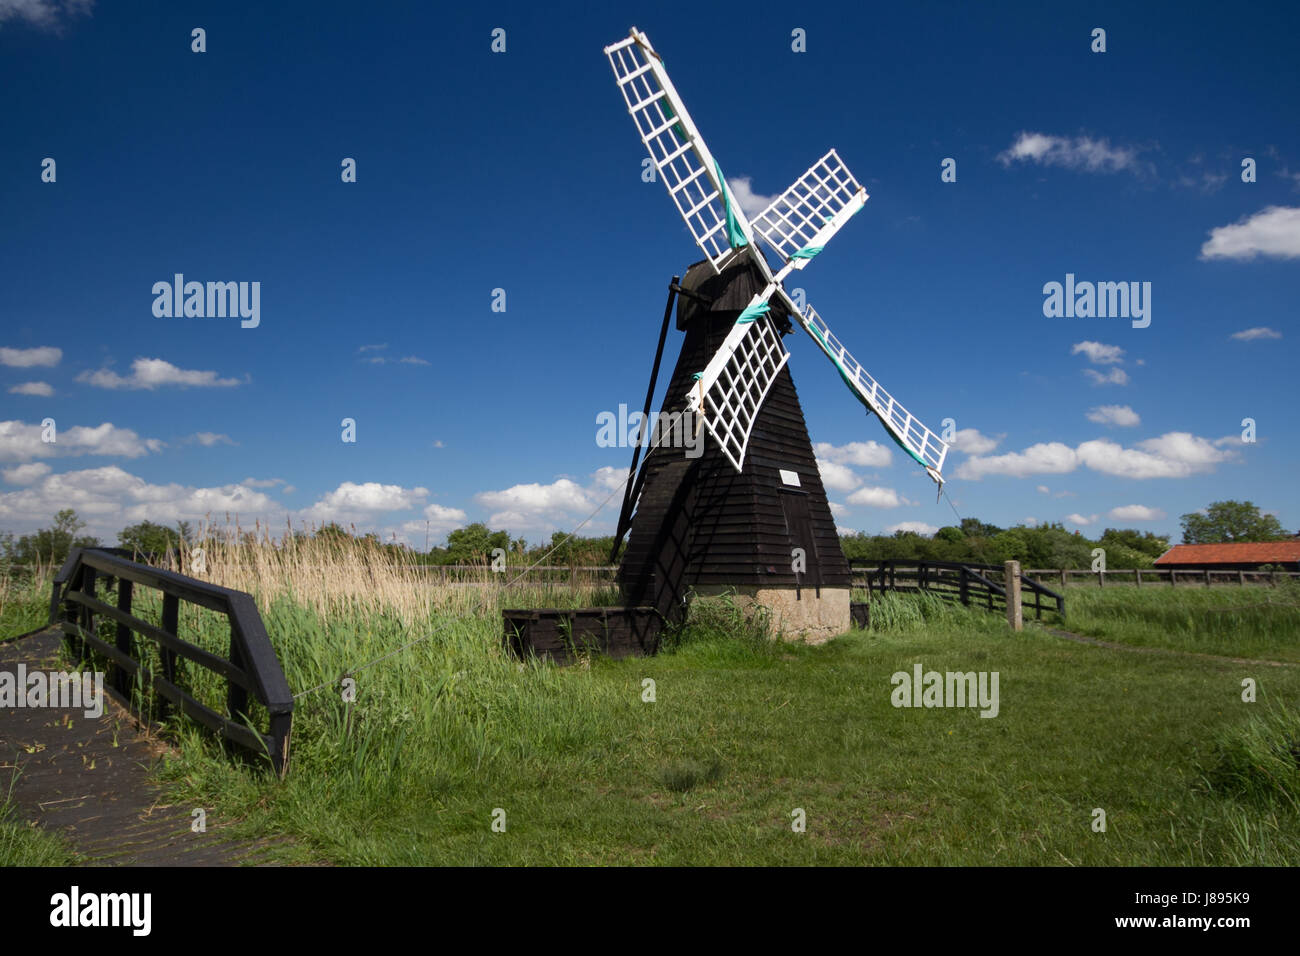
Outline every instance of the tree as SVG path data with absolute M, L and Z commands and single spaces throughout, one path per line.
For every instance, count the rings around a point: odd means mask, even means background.
M 1190 544 L 1218 543 L 1240 541 L 1274 541 L 1288 538 L 1287 534 L 1275 516 L 1261 514 L 1257 506 L 1249 501 L 1226 500 L 1212 503 L 1204 512 L 1195 512 L 1182 515 L 1180 520 L 1183 530 L 1183 543 Z
M 488 561 L 494 548 L 508 550 L 511 544 L 509 533 L 505 531 L 491 531 L 484 523 L 476 522 L 464 528 L 451 531 L 448 535 L 447 553 L 452 564 L 470 564 Z
M 77 532 L 85 527 L 85 522 L 80 520 L 73 509 L 62 509 L 55 515 L 53 527 L 39 530 L 31 535 L 24 535 L 10 545 L 10 557 L 16 564 L 61 564 L 68 556 L 73 547 L 97 547 L 100 543 L 96 537 L 78 536 Z
M 181 541 L 181 532 L 147 520 L 123 529 L 118 535 L 118 540 L 121 547 L 130 549 L 142 555 L 148 554 L 163 555 L 168 551 L 177 548 Z

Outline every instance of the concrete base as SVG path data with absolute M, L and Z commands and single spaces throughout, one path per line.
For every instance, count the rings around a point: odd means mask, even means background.
M 802 640 L 810 644 L 821 644 L 850 630 L 850 588 L 822 588 L 819 595 L 815 589 L 765 588 L 754 586 L 700 586 L 695 589 L 697 598 L 708 599 L 729 594 L 738 607 L 749 609 L 760 605 L 770 614 L 774 636 L 788 640 Z

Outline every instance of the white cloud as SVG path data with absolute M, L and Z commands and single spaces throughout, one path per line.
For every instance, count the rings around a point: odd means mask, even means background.
M 1132 427 L 1140 424 L 1140 416 L 1128 405 L 1103 405 L 1091 409 L 1087 414 L 1088 420 L 1095 423 L 1113 425 L 1119 427 Z
M 1200 473 L 1213 471 L 1215 465 L 1233 458 L 1233 452 L 1221 450 L 1208 440 L 1183 432 L 1172 432 L 1159 437 L 1138 442 L 1134 448 L 1125 448 L 1108 440 L 1097 440 L 1085 442 L 1078 447 L 1078 457 L 1081 463 L 1092 470 L 1111 475 L 1137 479 L 1160 478 L 1181 478 Z
M 161 450 L 166 444 L 156 439 L 143 439 L 133 430 L 119 428 L 107 422 L 95 427 L 77 426 L 56 430 L 54 443 L 42 441 L 43 427 L 38 424 L 28 425 L 18 420 L 0 421 L 0 462 L 10 461 L 19 462 L 40 458 L 100 455 L 134 458 Z
M 837 464 L 864 467 L 889 467 L 893 461 L 890 448 L 873 440 L 863 442 L 850 442 L 839 447 L 827 442 L 814 443 L 814 451 L 818 459 Z
M 840 503 L 828 500 L 828 504 L 833 517 L 838 518 L 847 516 L 852 513 L 846 506 Z
M 18 465 L 0 472 L 5 482 L 14 485 L 29 485 L 49 474 L 51 470 L 50 466 L 42 462 Z
M 208 514 L 252 516 L 263 515 L 272 510 L 273 502 L 264 494 L 236 484 L 213 487 L 198 487 L 175 484 L 151 484 L 114 465 L 99 468 L 45 475 L 23 490 L 0 494 L 0 518 L 5 524 L 34 529 L 48 523 L 52 515 L 62 508 L 73 508 L 88 524 L 88 532 L 110 542 L 122 526 L 146 519 L 166 524 L 200 518 Z
M 213 371 L 188 370 L 182 369 L 162 359 L 141 358 L 133 360 L 131 376 L 121 376 L 110 369 L 105 368 L 93 372 L 87 371 L 77 377 L 77 381 L 108 389 L 153 389 L 164 386 L 227 387 L 243 384 L 239 379 L 221 378 Z
M 981 455 L 992 451 L 1006 435 L 994 437 L 982 435 L 977 429 L 971 428 L 957 430 L 951 444 L 953 448 L 969 455 Z
M 955 473 L 956 477 L 977 481 L 985 475 L 1003 475 L 1022 477 L 1037 474 L 1064 474 L 1083 466 L 1103 474 L 1136 479 L 1161 478 L 1180 478 L 1213 471 L 1216 465 L 1233 459 L 1236 452 L 1221 450 L 1214 442 L 1183 432 L 1170 432 L 1156 438 L 1139 441 L 1131 449 L 1106 439 L 1083 442 L 1076 450 L 1060 442 L 1036 444 L 1022 451 L 991 457 L 973 457 L 962 463 Z
M 1283 338 L 1282 333 L 1269 327 L 1254 327 L 1231 334 L 1230 338 L 1235 340 L 1246 341 L 1253 341 L 1261 339 L 1273 340 Z
M 901 531 L 906 532 L 911 532 L 925 536 L 932 536 L 939 530 L 938 527 L 919 521 L 905 521 L 885 527 L 885 532 L 891 534 Z
M 1048 486 L 1042 485 L 1038 485 L 1036 488 L 1037 492 L 1041 494 L 1049 494 L 1050 490 Z
M 1286 259 L 1300 257 L 1300 207 L 1270 206 L 1233 224 L 1212 229 L 1200 252 L 1200 258 L 1204 260 L 1220 258 L 1249 261 L 1259 255 Z
M 1112 147 L 1108 140 L 1082 136 L 1073 138 L 1034 132 L 1022 132 L 1008 149 L 997 156 L 1005 167 L 1017 162 L 1032 162 L 1046 166 L 1057 166 L 1069 169 L 1090 172 L 1112 173 L 1127 170 L 1138 171 L 1137 150 L 1129 147 Z
M 862 484 L 862 479 L 849 468 L 840 464 L 818 458 L 817 463 L 823 485 L 827 489 L 833 491 L 851 491 Z
M 849 505 L 874 507 L 879 508 L 893 508 L 914 503 L 899 495 L 894 489 L 881 487 L 863 487 L 850 494 L 846 500 Z
M 1075 513 L 1065 516 L 1064 520 L 1068 523 L 1084 526 L 1094 523 L 1099 516 L 1095 514 L 1086 517 Z
M 1011 452 L 991 457 L 972 457 L 963 462 L 954 473 L 960 478 L 978 480 L 988 473 L 1023 477 L 1033 474 L 1061 474 L 1073 471 L 1078 465 L 1078 457 L 1073 449 L 1063 443 L 1053 442 L 1036 444 L 1020 452 Z
M 358 349 L 359 353 L 364 353 L 370 351 L 384 350 L 388 348 L 387 342 L 383 344 L 363 345 Z
M 255 488 L 271 488 L 284 483 L 284 479 L 274 478 L 276 479 L 256 479 L 250 476 L 239 483 L 246 487 Z
M 206 447 L 211 447 L 219 444 L 234 445 L 238 444 L 227 435 L 223 433 L 202 432 L 198 432 L 188 437 L 187 441 L 196 442 Z
M 1094 341 L 1084 341 L 1074 344 L 1071 348 L 1071 355 L 1085 354 L 1090 362 L 1094 364 L 1117 364 L 1123 361 L 1124 350 L 1118 346 L 1105 344 Z
M 768 196 L 757 193 L 753 190 L 751 176 L 729 178 L 727 182 L 735 199 L 747 218 L 754 218 L 771 204 L 777 196 Z
M 61 348 L 45 346 L 22 349 L 0 347 L 0 364 L 10 367 L 26 368 L 33 367 L 54 367 L 61 361 L 62 353 Z
M 598 471 L 596 488 L 585 488 L 569 478 L 561 478 L 549 484 L 532 483 L 518 484 L 502 490 L 480 492 L 474 496 L 476 503 L 493 511 L 487 522 L 491 527 L 507 529 L 516 534 L 522 531 L 545 532 L 563 529 L 570 530 L 595 510 L 597 504 L 605 500 L 611 489 L 598 483 L 609 479 Z M 589 525 L 584 528 L 584 534 L 590 529 Z
M 38 29 L 57 33 L 61 31 L 63 18 L 90 14 L 95 0 L 25 0 L 0 0 L 0 26 L 10 20 L 21 20 Z
M 42 397 L 48 397 L 53 395 L 54 391 L 52 387 L 47 383 L 40 381 L 35 381 L 18 384 L 13 386 L 8 389 L 9 393 L 14 394 Z
M 1168 516 L 1166 512 L 1160 509 L 1134 504 L 1132 505 L 1120 506 L 1113 508 L 1108 512 L 1107 517 L 1113 520 L 1124 521 L 1136 521 L 1140 522 L 1161 520 Z
M 410 488 L 373 482 L 355 483 L 346 480 L 334 490 L 325 494 L 311 506 L 300 513 L 301 517 L 312 521 L 345 523 L 349 520 L 361 520 L 392 511 L 407 511 L 420 506 L 429 493 L 428 489 L 421 487 Z
M 628 469 L 611 466 L 603 466 L 592 474 L 594 487 L 610 491 L 624 488 L 628 478 Z
M 444 532 L 464 526 L 468 520 L 466 512 L 460 509 L 448 507 L 434 503 L 425 507 L 424 515 L 431 529 Z
M 1128 385 L 1129 377 L 1123 369 L 1115 367 L 1105 374 L 1100 373 L 1096 370 L 1089 368 L 1083 370 L 1085 375 L 1096 385 L 1114 384 L 1119 385 Z

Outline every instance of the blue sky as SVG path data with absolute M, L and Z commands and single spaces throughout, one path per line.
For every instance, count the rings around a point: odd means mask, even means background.
M 641 182 L 642 149 L 601 50 L 636 25 L 647 32 L 738 195 L 774 196 L 833 145 L 872 198 L 795 283 L 865 367 L 934 430 L 950 417 L 958 440 L 945 469 L 956 510 L 997 524 L 1055 520 L 1091 533 L 1116 525 L 1177 533 L 1179 515 L 1223 498 L 1248 498 L 1296 529 L 1295 288 L 1300 266 L 1300 73 L 1294 67 L 1295 8 L 1184 5 L 862 5 L 716 4 L 477 4 L 450 11 L 425 3 L 141 4 L 0 0 L 0 289 L 0 530 L 30 531 L 72 505 L 104 540 L 141 518 L 346 522 L 421 546 L 474 519 L 535 539 L 582 521 L 621 479 L 631 452 L 596 445 L 596 415 L 642 402 L 668 278 L 699 257 L 661 184 Z M 870 532 L 953 523 L 953 510 L 855 402 L 813 343 L 797 332 L 789 361 L 841 527 Z M 178 273 L 191 280 L 260 282 L 260 319 L 155 317 L 153 285 Z M 1044 316 L 1044 285 L 1075 280 L 1150 283 L 1151 321 Z M 607 534 L 617 516 L 617 495 L 583 532 Z M 341 182 L 343 158 L 357 160 L 357 182 Z M 957 182 L 941 182 L 941 161 L 956 159 Z M 341 442 L 342 418 L 356 420 L 356 443 Z M 193 27 L 206 30 L 206 53 L 191 52 Z M 491 311 L 493 289 L 506 290 L 506 312 Z M 1106 52 L 1091 52 L 1095 27 L 1106 30 Z M 496 27 L 506 30 L 506 52 L 489 49 Z M 40 441 L 45 418 L 55 419 L 57 441 Z M 1245 157 L 1256 160 L 1256 182 L 1241 181 Z M 1255 419 L 1255 442 L 1242 442 L 1242 419 Z M 794 29 L 806 30 L 806 52 L 791 51 Z M 55 182 L 41 181 L 44 158 L 55 159 Z

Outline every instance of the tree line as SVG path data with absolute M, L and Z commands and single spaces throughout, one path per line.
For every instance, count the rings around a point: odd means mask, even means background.
M 995 564 L 1018 559 L 1025 567 L 1074 569 L 1091 568 L 1094 548 L 1105 548 L 1108 569 L 1147 568 L 1170 546 L 1166 537 L 1134 529 L 1105 528 L 1096 539 L 1068 530 L 1059 523 L 1003 528 L 968 517 L 956 525 L 943 527 L 931 536 L 903 530 L 890 535 L 842 534 L 839 542 L 851 563 L 870 563 L 888 560 L 961 562 Z M 443 565 L 484 564 L 503 553 L 509 565 L 595 566 L 608 564 L 613 537 L 571 537 L 557 530 L 546 543 L 529 546 L 525 539 L 479 522 L 449 532 L 446 544 L 422 552 L 400 543 L 382 541 L 375 533 L 361 534 L 332 522 L 315 529 L 290 532 L 279 544 L 285 548 L 308 539 L 344 546 L 362 545 L 382 549 L 398 560 L 413 563 Z M 1184 543 L 1195 544 L 1240 541 L 1272 541 L 1290 538 L 1275 516 L 1262 514 L 1254 503 L 1228 500 L 1211 503 L 1206 509 L 1181 516 Z M 81 534 L 86 525 L 73 509 L 63 509 L 55 515 L 51 526 L 26 535 L 0 534 L 0 561 L 9 566 L 57 565 L 63 562 L 73 547 L 100 547 L 99 539 Z M 119 531 L 117 545 L 141 555 L 159 555 L 196 544 L 194 527 L 184 520 L 173 527 L 145 520 Z M 262 545 L 250 532 L 240 542 L 250 548 Z

